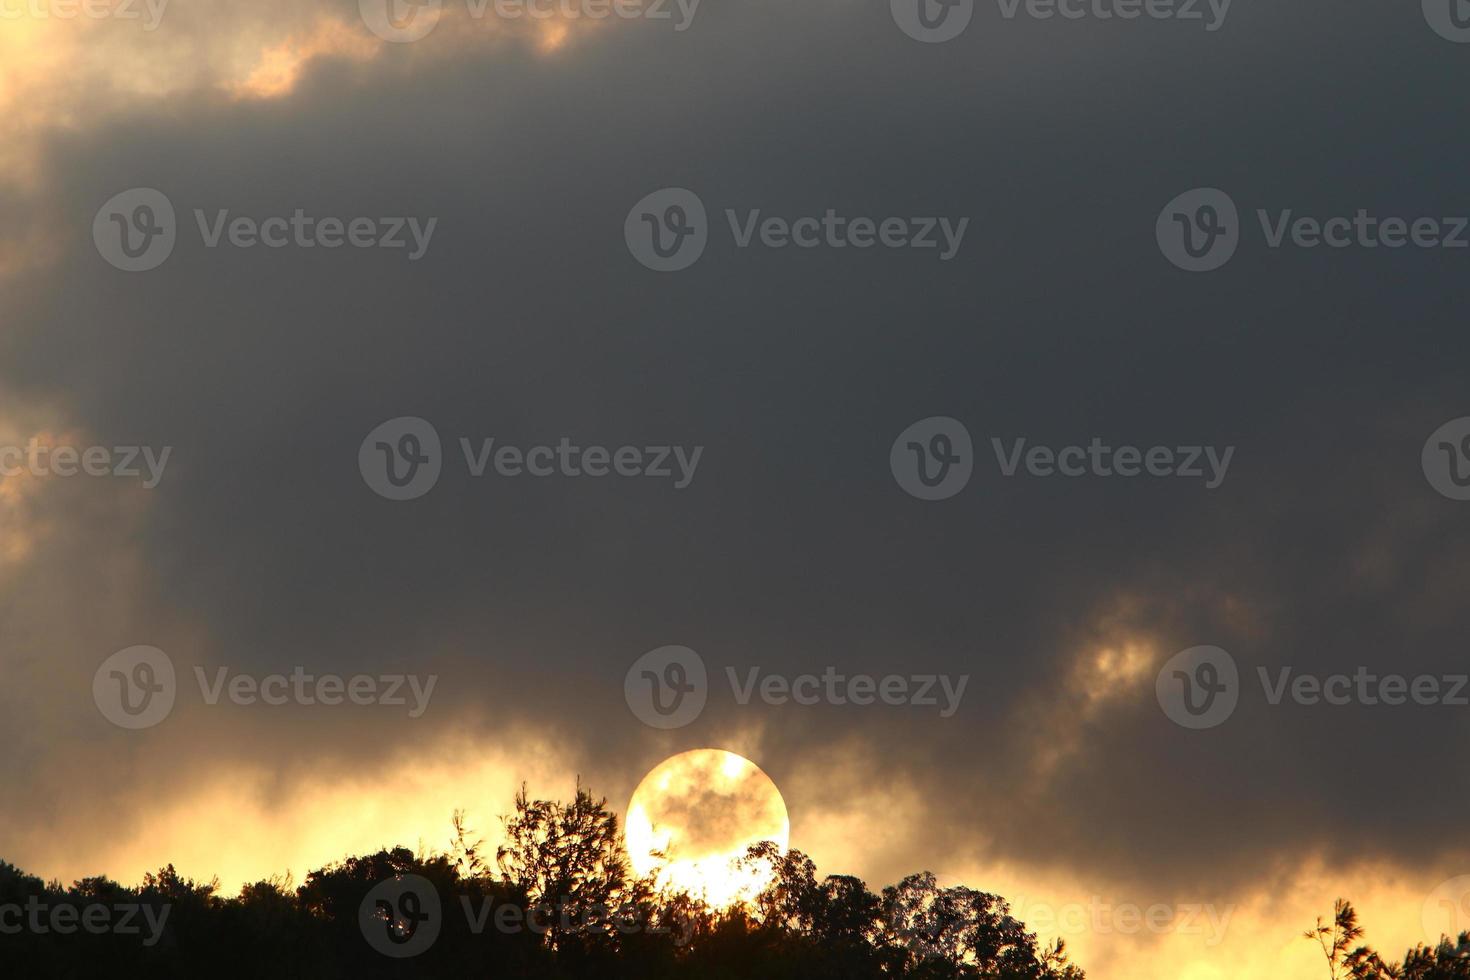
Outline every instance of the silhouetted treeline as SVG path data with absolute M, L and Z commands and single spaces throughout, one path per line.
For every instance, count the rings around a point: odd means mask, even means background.
M 1419 944 L 1406 952 L 1401 962 L 1386 960 L 1369 946 L 1359 943 L 1365 931 L 1359 924 L 1356 911 L 1349 901 L 1340 899 L 1335 903 L 1333 919 L 1326 924 L 1319 918 L 1316 926 L 1303 935 L 1319 944 L 1326 958 L 1330 980 L 1470 980 L 1470 932 L 1463 932 L 1454 940 L 1444 936 L 1435 946 Z
M 93 877 L 63 889 L 0 862 L 0 977 L 46 978 L 301 978 L 305 980 L 388 978 L 575 980 L 860 980 L 894 978 L 1016 980 L 1083 980 L 1083 971 L 1067 963 L 1061 944 L 1043 949 L 998 897 L 963 887 L 939 888 L 932 874 L 916 874 L 875 894 L 853 876 L 817 878 L 810 858 L 766 844 L 753 848 L 742 863 L 770 870 L 770 885 L 749 905 L 719 912 L 686 894 L 668 894 L 631 875 L 616 816 L 581 787 L 569 804 L 518 797 L 492 870 L 457 813 L 449 851 L 419 856 L 401 847 L 352 858 L 309 873 L 298 888 L 288 877 L 248 885 L 235 897 L 220 896 L 216 884 L 183 879 L 170 865 L 134 889 Z

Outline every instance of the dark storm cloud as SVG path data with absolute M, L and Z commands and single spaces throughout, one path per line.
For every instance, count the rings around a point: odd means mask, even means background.
M 10 285 L 4 381 L 57 398 L 96 439 L 175 446 L 174 468 L 125 542 L 92 536 L 112 518 L 53 505 L 78 539 L 138 556 L 137 602 L 97 609 L 59 580 L 52 601 L 94 619 L 47 653 L 82 679 L 113 648 L 189 632 L 180 660 L 265 670 L 435 670 L 445 677 L 430 724 L 448 729 L 488 712 L 487 730 L 531 726 L 630 782 L 669 749 L 693 747 L 755 719 L 766 725 L 761 760 L 797 814 L 806 801 L 790 760 L 857 733 L 885 769 L 929 790 L 925 832 L 951 852 L 979 851 L 978 812 L 992 852 L 1156 884 L 1228 889 L 1289 854 L 1320 851 L 1430 863 L 1462 824 L 1465 709 L 1274 707 L 1248 700 L 1226 727 L 1196 734 L 1171 725 L 1153 701 L 1154 670 L 1174 651 L 1206 642 L 1230 649 L 1253 684 L 1256 666 L 1413 673 L 1463 670 L 1464 512 L 1424 483 L 1419 446 L 1463 401 L 1463 253 L 1272 250 L 1254 233 L 1225 270 L 1191 277 L 1168 265 L 1153 242 L 1158 209 L 1188 187 L 1220 186 L 1241 205 L 1316 214 L 1450 215 L 1470 212 L 1461 173 L 1467 137 L 1442 125 L 1462 108 L 1466 53 L 1430 34 L 1416 11 L 1238 3 L 1217 34 L 1174 23 L 1005 22 L 983 6 L 965 37 L 931 48 L 903 37 L 880 5 L 710 6 L 682 36 L 639 25 L 582 38 L 554 57 L 503 45 L 432 60 L 394 49 L 367 63 L 323 60 L 281 101 L 230 103 L 200 93 L 136 107 L 45 147 L 66 253 L 44 273 Z M 829 664 L 850 672 L 972 674 L 965 705 L 949 720 L 920 709 L 735 705 L 719 682 L 725 665 L 818 673 Z M 1095 435 L 1115 444 L 1237 446 L 1227 480 L 1215 491 L 1184 481 L 1000 478 L 989 438 L 1083 445 Z M 922 252 L 736 249 L 723 209 L 781 215 L 968 216 L 971 226 L 955 261 Z M 655 480 L 469 478 L 459 437 L 516 444 L 705 446 L 697 477 L 684 491 Z M 193 212 L 438 217 L 430 251 L 202 249 Z M 698 649 L 717 677 L 705 717 L 673 736 L 645 729 L 622 703 L 623 671 L 642 652 L 670 642 Z M 163 189 L 180 212 L 181 244 L 161 270 L 128 277 L 103 264 L 89 243 L 92 214 L 109 196 L 135 185 Z M 926 505 L 901 493 L 885 465 L 890 442 L 911 421 L 942 413 L 965 421 L 977 441 L 977 477 L 956 500 Z M 380 421 L 405 414 L 432 420 L 446 444 L 445 475 L 423 500 L 393 504 L 367 491 L 354 463 L 361 438 Z M 694 189 L 716 226 L 701 262 L 671 276 L 645 271 L 625 250 L 621 227 L 632 203 L 666 185 Z M 376 751 L 365 722 L 299 723 L 226 741 L 201 722 L 175 752 L 249 756 L 261 746 L 299 746 L 284 766 L 350 765 Z M 1081 661 L 1132 641 L 1154 653 L 1142 674 L 1094 703 Z M 48 689 L 45 709 L 92 722 L 86 694 Z

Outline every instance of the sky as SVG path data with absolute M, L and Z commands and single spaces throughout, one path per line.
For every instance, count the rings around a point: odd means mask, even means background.
M 136 879 L 167 862 L 226 887 L 396 843 L 444 847 L 455 807 L 492 836 L 517 787 L 566 798 L 580 779 L 620 809 L 649 770 L 688 748 L 725 748 L 755 762 L 785 798 L 792 846 L 877 888 L 921 868 L 1001 894 L 1099 980 L 1306 980 L 1322 970 L 1302 932 L 1341 895 L 1358 904 L 1371 942 L 1390 954 L 1470 923 L 1470 852 L 1463 839 L 1470 710 L 1449 693 L 1462 673 L 1470 516 L 1456 468 L 1470 456 L 1464 322 L 1465 99 L 1470 53 L 1433 5 L 1238 1 L 1193 19 L 1102 17 L 1118 0 L 1067 9 L 976 3 L 958 36 L 926 37 L 899 0 L 665 4 L 666 17 L 517 16 L 450 0 L 387 22 L 372 1 L 107 3 L 92 17 L 29 0 L 0 11 L 0 447 L 107 448 L 95 477 L 51 454 L 0 479 L 0 857 L 42 877 Z M 312 675 L 401 677 L 401 704 L 244 703 L 226 685 L 299 670 Z M 132 729 L 102 708 L 114 674 L 141 683 L 157 649 L 178 675 L 167 715 Z M 1444 243 L 1390 248 L 1342 221 L 1343 247 L 1317 245 L 1301 225 L 1358 216 L 1434 220 Z M 1336 705 L 1290 683 L 1357 674 L 1436 678 L 1441 703 L 1389 704 L 1355 681 Z M 1201 475 L 1125 476 L 1092 442 L 1197 459 Z M 910 679 L 903 696 L 861 704 L 795 678 Z M 308 219 L 367 219 L 357 244 L 306 247 L 287 224 Z M 1235 250 L 1192 261 L 1166 240 L 1180 221 L 1205 234 L 1214 215 Z M 644 706 L 645 672 L 699 688 L 686 719 Z M 163 223 L 173 250 L 136 272 L 116 237 Z M 1224 665 L 1228 718 L 1187 710 Z M 928 488 L 908 464 L 956 452 L 955 478 Z M 667 261 L 637 236 L 647 223 L 695 247 Z M 601 477 L 562 462 L 563 445 L 607 448 Z M 381 452 L 418 474 L 410 457 L 434 461 L 405 489 L 383 475 Z M 1129 926 L 1118 910 L 1158 908 L 1160 927 Z M 860 248 L 859 218 L 900 237 Z M 623 446 L 645 471 L 609 469 Z

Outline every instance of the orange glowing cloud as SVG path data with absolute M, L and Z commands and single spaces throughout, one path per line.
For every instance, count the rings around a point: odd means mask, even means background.
M 83 129 L 134 113 L 164 111 L 169 100 L 184 95 L 240 100 L 284 99 L 292 94 L 317 59 L 340 59 L 364 65 L 393 52 L 395 68 L 411 70 L 414 65 L 499 40 L 517 42 L 543 55 L 563 50 L 577 34 L 588 33 L 614 21 L 568 16 L 553 6 L 550 17 L 496 16 L 494 5 L 461 4 L 439 8 L 433 31 L 414 44 L 397 44 L 375 33 L 354 5 L 324 10 L 283 2 L 236 4 L 218 0 L 168 0 L 153 30 L 142 21 L 116 18 L 19 16 L 0 19 L 0 162 L 12 193 L 22 194 L 21 218 L 11 215 L 0 235 L 0 279 L 49 264 L 60 250 L 54 220 L 25 212 L 44 202 L 45 178 L 42 155 L 46 140 L 55 134 Z

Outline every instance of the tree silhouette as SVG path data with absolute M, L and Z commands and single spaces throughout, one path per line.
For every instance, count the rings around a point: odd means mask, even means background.
M 1470 980 L 1470 932 L 1462 932 L 1455 941 L 1445 936 L 1434 946 L 1418 945 L 1408 951 L 1400 964 L 1387 961 L 1366 945 L 1352 945 L 1365 935 L 1352 904 L 1343 898 L 1334 903 L 1332 922 L 1324 924 L 1319 916 L 1315 927 L 1304 933 L 1305 938 L 1318 942 L 1328 963 L 1330 980 Z
M 1339 980 L 1339 976 L 1349 976 L 1351 956 L 1348 951 L 1363 934 L 1363 929 L 1358 925 L 1356 913 L 1351 904 L 1341 898 L 1335 902 L 1332 920 L 1325 925 L 1319 916 L 1315 927 L 1304 934 L 1305 938 L 1317 941 L 1327 959 L 1331 980 Z
M 515 813 L 503 819 L 507 841 L 497 849 L 497 863 L 506 880 L 536 909 L 549 920 L 546 939 L 553 949 L 559 948 L 571 934 L 586 939 L 612 925 L 607 921 L 612 911 L 632 896 L 628 895 L 628 861 L 619 830 L 617 816 L 608 809 L 606 798 L 596 802 L 579 781 L 572 802 L 565 804 L 554 801 L 529 800 L 524 784 L 515 801 Z
M 938 888 L 932 873 L 916 874 L 874 895 L 858 877 L 835 875 L 819 880 L 811 858 L 766 842 L 751 848 L 739 863 L 769 872 L 768 884 L 750 903 L 714 910 L 698 898 L 631 877 L 616 816 L 579 783 L 570 802 L 534 800 L 521 787 L 492 871 L 462 811 L 454 812 L 447 852 L 420 854 L 398 846 L 348 858 L 309 872 L 298 887 L 288 874 L 248 884 L 233 899 L 218 895 L 218 883 L 190 881 L 169 864 L 131 888 L 102 877 L 84 878 L 63 889 L 0 861 L 0 927 L 6 906 L 69 907 L 78 918 L 133 905 L 166 924 L 152 940 L 117 930 L 0 929 L 0 976 L 42 980 L 248 978 L 283 980 L 457 980 L 486 977 L 534 980 L 920 980 L 1084 980 L 1059 947 L 1041 950 L 1000 898 L 970 888 Z M 373 899 L 386 883 L 426 888 L 428 943 L 411 957 L 390 957 L 368 939 L 375 927 Z M 1465 974 L 1439 972 L 1450 952 L 1424 949 L 1410 956 L 1414 980 L 1461 980 Z

